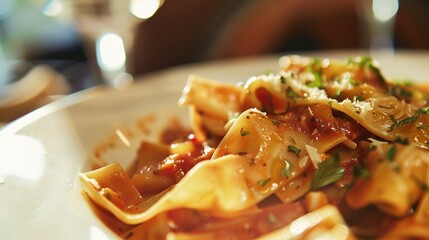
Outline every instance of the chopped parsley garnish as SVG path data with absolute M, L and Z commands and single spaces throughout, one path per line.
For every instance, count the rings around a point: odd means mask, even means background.
M 287 148 L 288 152 L 294 153 L 298 158 L 299 156 L 301 151 L 302 150 L 297 147 L 292 145 L 288 145 L 288 146 Z
M 388 161 L 389 160 L 391 163 L 394 159 L 395 155 L 397 151 L 397 149 L 396 145 L 392 145 L 388 150 L 386 153 L 386 157 Z
M 424 112 L 423 109 L 419 108 L 418 108 L 414 114 L 415 115 L 406 118 L 399 121 L 397 121 L 397 126 L 402 126 L 406 124 L 408 124 L 416 120 L 420 115 L 420 114 Z
M 249 131 L 245 131 L 242 127 L 240 130 L 240 135 L 243 137 L 248 135 L 251 133 Z
M 322 66 L 322 60 L 319 58 L 315 58 L 312 64 L 312 68 L 315 69 L 320 69 Z
M 314 73 L 315 79 L 315 80 L 305 85 L 308 87 L 312 87 L 323 88 L 323 84 L 322 80 L 321 73 Z
M 323 80 L 322 75 L 321 60 L 319 59 L 315 59 L 312 65 L 307 67 L 307 71 L 311 73 L 315 78 L 314 80 L 306 84 L 307 87 L 312 87 L 323 88 Z
M 290 178 L 291 176 L 291 171 L 290 167 L 291 167 L 290 163 L 286 161 L 285 164 L 286 165 L 282 168 L 281 173 L 282 176 L 286 177 L 286 179 Z
M 350 78 L 349 81 L 352 86 L 357 86 L 359 83 L 356 79 L 352 78 Z
M 334 156 L 321 162 L 318 166 L 318 168 L 315 173 L 312 180 L 311 185 L 311 190 L 316 190 L 323 187 L 335 182 L 341 179 L 345 172 L 345 168 L 340 164 L 340 159 L 338 154 L 337 152 Z
M 348 64 L 352 64 L 356 65 L 360 68 L 366 67 L 369 69 L 379 77 L 380 80 L 384 81 L 384 79 L 382 76 L 378 67 L 374 65 L 374 61 L 371 57 L 367 56 L 360 56 L 362 57 L 354 58 L 350 57 L 348 61 Z
M 406 137 L 402 137 L 404 136 L 397 135 L 394 141 L 395 142 L 405 145 L 408 145 L 409 143 L 409 139 Z
M 389 132 L 393 130 L 397 125 L 398 122 L 396 118 L 392 115 L 388 116 L 390 117 L 390 119 L 393 123 L 389 128 L 387 131 Z
M 412 97 L 413 95 L 414 94 L 410 91 L 406 90 L 403 86 L 399 84 L 394 84 L 389 90 L 390 95 L 391 95 L 399 99 L 408 98 Z
M 306 84 L 307 87 L 312 87 L 323 88 L 322 74 L 321 71 L 315 72 L 312 71 L 313 76 L 314 74 L 315 79 L 312 81 Z
M 360 96 L 357 96 L 357 95 L 353 97 L 353 102 L 358 102 L 363 100 L 364 99 Z
M 371 174 L 364 166 L 358 165 L 360 166 L 355 166 L 353 169 L 353 176 L 356 177 L 368 178 L 372 175 Z
M 288 98 L 295 98 L 300 97 L 298 93 L 295 92 L 292 88 L 288 87 L 286 90 L 286 94 Z
M 268 179 L 263 179 L 258 181 L 257 184 L 263 187 L 264 186 L 269 182 L 271 181 L 271 178 L 266 178 Z
M 421 114 L 425 114 L 428 115 L 429 111 L 428 109 L 426 109 L 418 108 L 415 112 L 413 116 L 408 117 L 401 120 L 397 120 L 393 115 L 390 115 L 390 119 L 393 123 L 388 130 L 388 131 L 392 131 L 394 128 L 402 126 L 410 123 L 416 120 Z
M 373 59 L 371 57 L 367 56 L 363 56 L 355 58 L 350 57 L 348 60 L 348 64 L 351 64 L 358 65 L 358 67 L 363 68 L 361 67 L 368 66 L 368 67 L 372 66 L 372 68 L 375 68 L 375 66 L 373 66 Z

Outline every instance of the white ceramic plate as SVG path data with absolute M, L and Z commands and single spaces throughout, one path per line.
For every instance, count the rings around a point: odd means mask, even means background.
M 250 76 L 279 68 L 277 64 L 279 55 L 232 60 L 185 66 L 147 76 L 131 89 L 119 91 L 96 88 L 68 96 L 33 112 L 3 128 L 0 132 L 0 239 L 113 239 L 117 237 L 96 218 L 80 191 L 80 186 L 77 180 L 78 173 L 89 170 L 92 162 L 94 148 L 111 138 L 115 139 L 116 147 L 103 156 L 106 161 L 118 160 L 126 164 L 133 159 L 138 142 L 141 126 L 136 123 L 151 114 L 155 114 L 157 121 L 145 122 L 145 128 L 156 132 L 170 117 L 177 116 L 182 119 L 186 119 L 185 111 L 176 106 L 188 74 L 192 73 L 223 81 L 244 81 Z M 394 78 L 420 81 L 429 80 L 429 52 L 398 52 L 392 59 L 381 54 L 378 58 L 385 73 Z M 321 52 L 304 54 L 309 56 L 328 57 L 346 60 L 348 56 L 352 56 L 365 53 L 363 52 Z M 121 141 L 122 134 L 127 135 L 128 132 L 137 133 L 133 136 Z

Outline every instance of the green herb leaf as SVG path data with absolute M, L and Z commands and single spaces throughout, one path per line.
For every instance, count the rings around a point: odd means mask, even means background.
M 353 64 L 357 65 L 361 68 L 365 66 L 373 65 L 373 59 L 371 57 L 367 56 L 361 56 L 359 57 L 354 58 L 350 57 L 348 60 L 348 64 Z
M 366 56 L 361 56 L 359 57 L 349 57 L 348 62 L 346 63 L 350 64 L 357 65 L 360 67 L 362 67 L 370 61 L 372 61 L 372 59 L 370 57 Z
M 418 108 L 415 112 L 413 116 L 408 117 L 401 120 L 398 120 L 393 117 L 395 116 L 390 115 L 390 118 L 393 123 L 392 127 L 391 125 L 388 131 L 392 131 L 394 128 L 402 126 L 410 123 L 416 120 L 423 112 L 423 114 L 427 114 L 428 110 L 426 109 Z
M 319 72 L 313 72 L 313 74 L 315 78 L 316 79 L 306 84 L 307 87 L 312 87 L 323 88 L 322 74 L 321 71 L 317 71 Z
M 369 56 L 362 56 L 357 58 L 352 58 L 350 57 L 348 61 L 348 64 L 352 64 L 356 65 L 360 68 L 366 67 L 367 68 L 373 72 L 379 79 L 383 81 L 384 84 L 385 80 L 381 74 L 380 70 L 376 65 L 375 67 L 374 60 Z
M 288 98 L 296 98 L 301 96 L 292 89 L 293 88 L 288 87 L 286 90 L 286 94 Z
M 390 95 L 391 95 L 399 99 L 407 98 L 411 98 L 413 95 L 414 94 L 410 91 L 407 91 L 404 87 L 398 84 L 394 84 L 389 90 Z
M 281 172 L 282 177 L 283 176 L 287 178 L 285 179 L 289 179 L 291 176 L 291 171 L 290 171 L 291 169 L 290 168 L 291 166 L 289 162 L 287 161 L 286 160 L 285 165 L 282 169 Z
M 337 152 L 334 156 L 320 163 L 313 177 L 311 184 L 311 190 L 316 190 L 323 187 L 335 182 L 342 178 L 343 174 L 344 176 L 345 171 L 344 167 L 341 166 L 339 156 Z
M 242 127 L 240 130 L 240 135 L 243 137 L 248 135 L 251 133 L 249 131 L 245 131 Z
M 371 173 L 363 166 L 357 166 L 353 167 L 353 176 L 356 177 L 361 177 L 366 179 L 370 177 L 371 175 Z
M 297 147 L 292 145 L 290 145 L 287 147 L 288 151 L 289 152 L 294 153 L 298 158 L 299 156 L 301 151 L 302 150 Z
M 353 98 L 353 102 L 358 102 L 363 100 L 364 99 L 360 96 L 354 96 Z
M 265 186 L 267 183 L 271 181 L 271 178 L 266 178 L 268 179 L 263 179 L 258 181 L 257 184 L 261 186 Z
M 413 116 L 409 117 L 408 117 L 397 122 L 397 126 L 402 126 L 406 124 L 408 124 L 416 120 L 420 115 L 421 114 L 425 111 L 422 110 L 424 109 L 418 108 L 414 114 Z
M 386 153 L 386 156 L 387 160 L 391 161 L 389 162 L 393 161 L 396 153 L 397 149 L 396 145 L 392 145 Z
M 323 76 L 322 72 L 321 61 L 320 59 L 316 58 L 313 63 L 312 65 L 307 67 L 307 71 L 312 74 L 315 78 L 315 80 L 310 82 L 305 85 L 308 87 L 312 87 L 323 88 L 323 80 L 322 76 Z
M 394 141 L 395 142 L 405 145 L 408 145 L 409 143 L 409 141 L 407 137 L 402 137 L 404 136 L 397 135 Z
M 314 58 L 314 60 L 312 64 L 312 68 L 315 69 L 320 69 L 322 66 L 322 60 L 319 58 Z
M 356 79 L 352 78 L 350 78 L 349 81 L 350 82 L 352 86 L 357 86 L 359 83 Z
M 398 121 L 396 119 L 393 115 L 388 116 L 390 117 L 390 119 L 393 123 L 389 128 L 387 131 L 388 132 L 392 131 L 397 125 Z

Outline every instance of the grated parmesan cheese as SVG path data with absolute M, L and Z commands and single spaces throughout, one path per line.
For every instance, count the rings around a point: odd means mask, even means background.
M 313 165 L 317 170 L 319 163 L 323 162 L 322 161 L 320 154 L 318 152 L 317 148 L 314 147 L 306 144 L 305 147 L 307 151 L 311 161 Z
M 307 156 L 302 157 L 299 161 L 299 166 L 300 168 L 304 168 L 307 164 L 309 157 Z

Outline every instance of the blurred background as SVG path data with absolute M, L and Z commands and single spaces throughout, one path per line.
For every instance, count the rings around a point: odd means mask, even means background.
M 140 79 L 146 74 L 180 65 L 222 59 L 276 53 L 290 53 L 306 51 L 360 49 L 371 51 L 380 50 L 393 55 L 395 50 L 429 50 L 429 1 L 423 0 L 266 0 L 134 0 L 127 1 L 107 0 L 0 0 L 0 121 L 9 121 L 37 107 L 32 100 L 49 95 L 65 95 L 102 84 L 120 88 Z

